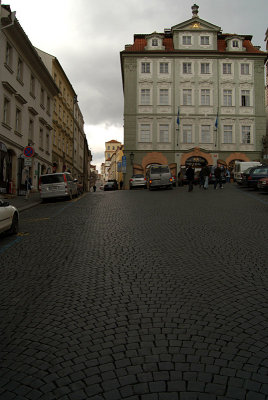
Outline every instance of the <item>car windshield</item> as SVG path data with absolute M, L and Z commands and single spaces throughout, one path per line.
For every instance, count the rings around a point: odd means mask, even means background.
M 48 184 L 55 183 L 64 182 L 64 176 L 62 174 L 56 175 L 56 174 L 54 175 L 45 175 L 40 177 L 42 185 L 43 184 Z
M 169 173 L 170 171 L 169 172 L 169 167 L 167 166 L 155 166 L 157 167 L 152 167 L 151 170 L 151 174 Z
M 144 178 L 144 175 L 140 174 L 136 174 L 135 176 L 134 174 L 132 178 Z
M 253 171 L 253 175 L 257 175 L 268 176 L 268 168 L 258 168 Z

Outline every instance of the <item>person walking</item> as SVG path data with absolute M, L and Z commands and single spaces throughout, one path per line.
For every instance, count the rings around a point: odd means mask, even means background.
M 121 179 L 119 184 L 120 186 L 120 190 L 122 190 L 123 186 L 123 180 Z
M 217 185 L 219 184 L 219 186 L 222 190 L 223 187 L 222 182 L 222 171 L 219 165 L 215 168 L 214 173 L 215 178 L 214 185 L 214 189 L 217 189 Z
M 180 170 L 178 174 L 178 185 L 179 187 L 183 186 L 183 171 L 181 167 Z
M 199 173 L 199 187 L 201 190 L 202 186 L 204 189 L 204 178 L 203 167 L 202 167 Z
M 186 172 L 186 176 L 188 181 L 188 192 L 189 192 L 193 191 L 194 175 L 194 170 L 191 165 L 187 168 Z
M 28 174 L 25 181 L 26 190 L 26 194 L 25 198 L 28 199 L 29 197 L 30 192 L 32 188 L 32 180 L 30 176 Z
M 210 167 L 209 169 L 208 165 L 205 165 L 203 168 L 204 184 L 204 189 L 207 190 L 208 188 L 209 179 L 210 171 Z
M 93 190 L 95 193 L 96 191 L 96 185 L 94 183 Z
M 226 182 L 229 183 L 230 183 L 230 172 L 228 168 L 227 167 L 225 175 L 226 177 Z

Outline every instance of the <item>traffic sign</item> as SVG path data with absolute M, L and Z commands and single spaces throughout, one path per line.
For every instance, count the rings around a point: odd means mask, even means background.
M 122 156 L 122 166 L 126 166 L 127 162 L 126 160 L 126 156 Z
M 29 146 L 28 146 L 26 147 L 25 147 L 23 152 L 25 157 L 33 157 L 34 153 L 34 151 L 33 147 Z
M 25 158 L 24 161 L 24 166 L 32 166 L 32 159 L 28 157 L 29 158 Z

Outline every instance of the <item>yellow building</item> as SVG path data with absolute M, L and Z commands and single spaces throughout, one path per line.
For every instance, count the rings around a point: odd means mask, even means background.
M 109 171 L 109 179 L 116 179 L 119 185 L 120 181 L 123 181 L 122 164 L 122 157 L 124 154 L 124 145 L 119 145 L 121 146 L 118 146 L 114 153 L 113 153 L 111 157 L 111 161 Z
M 55 56 L 53 56 L 38 49 L 36 49 L 41 58 L 54 80 L 59 89 L 59 94 L 54 99 L 53 124 L 53 136 L 52 155 L 53 171 L 56 172 L 69 171 L 73 172 L 74 168 L 73 162 L 74 156 L 74 107 L 77 100 L 77 96 L 72 86 L 61 65 Z

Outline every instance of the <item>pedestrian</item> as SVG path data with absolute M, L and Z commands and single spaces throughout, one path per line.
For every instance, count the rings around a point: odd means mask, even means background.
M 25 196 L 27 200 L 29 197 L 29 195 L 32 188 L 32 180 L 30 176 L 28 174 L 25 181 L 26 191 L 26 196 Z
M 230 183 L 230 172 L 228 168 L 227 167 L 225 175 L 226 177 L 226 182 L 229 183 Z
M 93 187 L 93 191 L 96 192 L 96 185 L 94 183 Z
M 122 190 L 123 186 L 123 182 L 121 178 L 120 183 L 120 190 Z
M 194 170 L 191 165 L 187 168 L 186 172 L 186 176 L 188 181 L 188 192 L 189 192 L 193 191 L 194 175 Z
M 209 179 L 210 171 L 210 167 L 209 169 L 208 165 L 206 165 L 203 167 L 204 183 L 204 189 L 207 190 L 208 188 Z
M 183 186 L 183 176 L 184 178 L 183 170 L 181 167 L 180 170 L 178 174 L 178 186 Z
M 219 165 L 215 168 L 214 173 L 215 178 L 214 185 L 214 189 L 217 189 L 217 185 L 219 184 L 219 186 L 222 190 L 223 187 L 222 182 L 222 171 Z
M 204 176 L 203 169 L 202 167 L 199 173 L 199 186 L 200 190 L 202 186 L 204 189 Z

